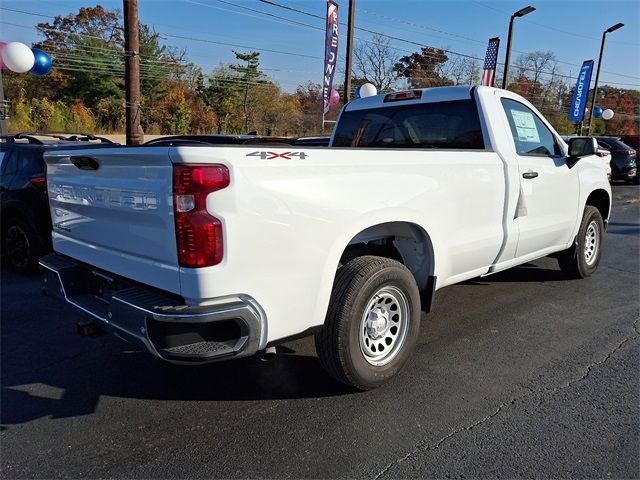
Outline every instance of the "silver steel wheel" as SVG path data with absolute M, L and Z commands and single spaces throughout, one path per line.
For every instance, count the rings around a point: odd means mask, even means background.
M 600 230 L 597 222 L 594 220 L 589 223 L 585 234 L 584 249 L 584 257 L 585 261 L 588 266 L 592 266 L 596 262 L 598 255 L 600 240 Z
M 409 305 L 405 294 L 397 288 L 392 286 L 385 286 L 378 290 L 369 301 L 361 320 L 359 339 L 361 352 L 368 363 L 375 366 L 382 366 L 389 363 L 401 350 L 405 341 L 409 325 Z

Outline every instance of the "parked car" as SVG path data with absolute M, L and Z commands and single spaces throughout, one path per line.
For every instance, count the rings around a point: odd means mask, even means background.
M 638 177 L 637 154 L 635 150 L 621 140 L 620 137 L 608 136 L 596 136 L 599 147 L 608 150 L 611 154 L 611 168 L 612 172 L 611 177 L 612 180 L 622 180 L 630 183 L 633 182 L 637 183 L 639 179 Z
M 328 147 L 330 140 L 330 135 L 324 135 L 320 136 L 312 136 L 298 137 L 293 139 L 293 145 L 298 146 L 307 146 L 311 147 L 313 146 Z
M 244 357 L 301 336 L 314 335 L 322 367 L 336 379 L 359 389 L 371 389 L 383 383 L 403 368 L 418 340 L 421 308 L 429 312 L 435 290 L 476 277 L 483 276 L 553 254 L 568 278 L 586 278 L 598 268 L 611 204 L 611 189 L 594 138 L 572 138 L 565 144 L 540 112 L 527 100 L 512 92 L 491 87 L 455 87 L 413 90 L 357 99 L 343 107 L 328 148 L 241 146 L 124 147 L 105 151 L 53 151 L 46 154 L 55 253 L 42 258 L 47 291 L 83 311 L 99 326 L 169 362 L 189 365 Z M 78 168 L 76 158 L 92 157 L 92 168 Z M 125 201 L 134 191 L 135 202 Z
M 43 157 L 44 152 L 64 148 L 65 150 L 98 146 L 115 145 L 108 140 L 86 134 L 45 134 L 36 132 L 2 136 L 0 146 L 0 212 L 1 224 L 0 241 L 5 263 L 17 272 L 29 272 L 37 269 L 37 262 L 40 256 L 51 251 L 51 217 L 49 211 L 46 188 L 45 165 Z
M 287 137 L 247 135 L 219 135 L 177 135 L 162 137 L 147 141 L 144 145 L 149 146 L 183 146 L 212 145 L 238 145 L 261 144 L 277 144 L 288 145 L 292 144 L 292 139 Z
M 625 135 L 620 137 L 620 140 L 632 148 L 636 151 L 636 167 L 637 173 L 634 182 L 636 184 L 640 184 L 640 160 L 638 154 L 640 151 L 640 135 Z

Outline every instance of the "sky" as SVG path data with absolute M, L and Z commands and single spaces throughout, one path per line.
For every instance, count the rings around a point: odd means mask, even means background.
M 501 37 L 500 61 L 504 61 L 509 19 L 512 13 L 528 5 L 536 7 L 536 11 L 516 20 L 512 50 L 512 62 L 520 53 L 551 50 L 555 53 L 561 72 L 574 78 L 584 60 L 597 60 L 603 31 L 618 22 L 626 24 L 623 28 L 608 34 L 599 83 L 618 87 L 640 89 L 640 2 L 607 0 L 532 0 L 527 1 L 457 0 L 444 1 L 356 0 L 355 26 L 409 41 L 392 40 L 391 44 L 399 55 L 406 55 L 421 48 L 412 42 L 445 49 L 457 53 L 483 58 L 489 37 Z M 163 36 L 163 43 L 185 50 L 188 58 L 208 72 L 221 63 L 234 63 L 233 51 L 261 50 L 261 69 L 289 92 L 307 81 L 322 82 L 324 25 L 322 20 L 254 0 L 139 0 L 139 15 L 142 22 L 152 26 Z M 53 20 L 46 17 L 77 12 L 80 7 L 100 4 L 108 9 L 122 9 L 122 1 L 28 0 L 0 0 L 0 40 L 33 43 L 39 39 L 35 26 L 37 22 Z M 273 0 L 273 2 L 322 16 L 326 13 L 325 0 Z M 339 2 L 339 18 L 342 23 L 338 64 L 344 65 L 348 0 Z M 356 41 L 370 40 L 372 34 L 356 30 Z M 30 13 L 20 13 L 6 9 L 19 10 Z

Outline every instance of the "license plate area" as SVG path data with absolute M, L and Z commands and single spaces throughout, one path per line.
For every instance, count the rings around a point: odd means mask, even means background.
M 88 293 L 94 296 L 96 300 L 109 304 L 114 293 L 126 287 L 127 286 L 121 284 L 117 279 L 101 272 L 92 269 L 89 276 Z

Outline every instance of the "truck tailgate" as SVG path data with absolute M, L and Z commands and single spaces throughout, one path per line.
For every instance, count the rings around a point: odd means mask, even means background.
M 53 228 L 52 238 L 55 251 L 102 269 L 175 293 L 180 293 L 180 284 L 172 200 L 172 165 L 166 147 L 142 147 L 103 150 L 93 149 L 51 152 L 45 155 L 47 166 L 47 185 Z

